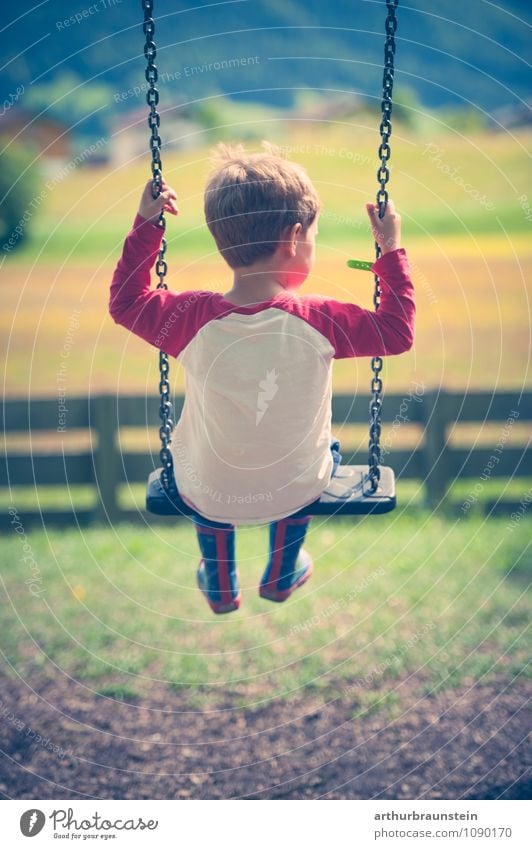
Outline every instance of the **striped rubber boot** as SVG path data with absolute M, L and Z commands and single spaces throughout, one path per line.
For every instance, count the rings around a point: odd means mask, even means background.
M 238 573 L 235 561 L 235 528 L 229 524 L 225 526 L 204 524 L 196 521 L 195 525 L 200 549 L 203 556 L 197 572 L 197 578 L 198 586 L 205 596 L 210 607 L 216 614 L 227 613 L 239 608 L 241 597 L 238 579 Z
M 270 524 L 270 555 L 268 564 L 260 582 L 259 593 L 261 597 L 277 602 L 283 602 L 300 586 L 309 578 L 313 570 L 313 563 L 309 554 L 301 548 L 311 517 L 287 518 Z

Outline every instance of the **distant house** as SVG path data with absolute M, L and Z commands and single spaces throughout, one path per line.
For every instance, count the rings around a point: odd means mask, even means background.
M 0 125 L 0 135 L 16 141 L 16 143 L 30 145 L 34 147 L 39 158 L 43 157 L 62 160 L 69 160 L 73 154 L 71 133 L 68 127 L 54 119 L 50 119 L 44 115 L 40 116 L 17 105 L 8 110 L 3 116 Z
M 111 138 L 111 159 L 114 167 L 123 165 L 149 153 L 149 142 L 152 131 L 148 125 L 148 106 L 143 106 L 117 116 L 112 125 Z M 178 107 L 177 109 L 164 111 L 161 115 L 161 126 L 160 133 L 162 141 L 162 158 L 165 150 L 184 149 L 197 146 L 201 137 L 202 125 Z
M 106 150 L 106 140 L 103 136 L 98 139 L 77 137 L 66 124 L 31 111 L 14 106 L 4 116 L 0 126 L 0 135 L 9 139 L 16 144 L 24 144 L 34 151 L 35 159 L 43 176 L 55 178 L 60 174 L 62 179 L 76 167 L 89 165 L 101 165 L 107 163 L 109 156 Z
M 313 122 L 339 120 L 351 116 L 360 111 L 363 106 L 363 101 L 356 93 L 347 93 L 344 95 L 340 95 L 320 98 L 319 102 L 299 107 L 293 110 L 292 117 L 303 122 L 307 120 Z

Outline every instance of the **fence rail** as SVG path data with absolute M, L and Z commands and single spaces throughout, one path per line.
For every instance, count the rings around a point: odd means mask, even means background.
M 69 398 L 61 410 L 58 400 L 53 398 L 9 399 L 3 403 L 3 431 L 7 439 L 4 460 L 0 473 L 0 488 L 8 488 L 14 504 L 20 487 L 65 486 L 65 508 L 42 511 L 22 510 L 26 524 L 53 523 L 57 524 L 146 519 L 144 511 L 122 509 L 117 499 L 120 484 L 145 482 L 158 458 L 157 453 L 122 451 L 120 447 L 120 430 L 125 427 L 158 433 L 158 397 L 98 395 L 90 398 Z M 387 394 L 384 400 L 382 418 L 383 426 L 419 425 L 422 432 L 420 445 L 412 450 L 400 449 L 383 452 L 383 463 L 392 466 L 399 481 L 406 479 L 423 480 L 426 502 L 432 509 L 445 505 L 450 482 L 460 479 L 532 476 L 529 442 L 516 447 L 507 445 L 513 423 L 529 423 L 532 419 L 532 392 L 485 392 L 451 393 L 437 389 L 407 395 Z M 456 423 L 500 423 L 500 438 L 487 447 L 457 447 L 450 444 L 450 436 Z M 337 395 L 333 401 L 333 425 L 367 424 L 369 396 Z M 95 509 L 80 509 L 69 506 L 68 487 L 80 484 L 93 486 L 97 496 Z M 90 434 L 90 449 L 70 453 L 61 444 L 61 434 L 79 431 Z M 40 452 L 32 449 L 32 434 L 44 431 L 57 433 L 61 450 Z M 28 450 L 10 450 L 8 437 L 14 435 L 27 439 Z M 344 460 L 365 465 L 368 456 L 360 451 L 350 455 L 343 445 Z M 174 400 L 175 417 L 179 417 L 184 399 L 177 396 Z M 0 519 L 0 528 L 8 527 L 10 518 L 6 511 Z M 513 508 L 512 502 L 505 502 L 507 510 Z

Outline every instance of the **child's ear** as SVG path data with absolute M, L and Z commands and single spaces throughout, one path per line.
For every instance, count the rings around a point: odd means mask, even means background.
M 279 247 L 284 248 L 291 256 L 295 255 L 294 246 L 295 243 L 302 230 L 302 225 L 298 222 L 291 227 L 287 227 L 282 233 L 280 239 Z
M 302 226 L 300 222 L 298 222 L 290 228 L 289 235 L 287 239 L 291 248 L 301 234 L 302 230 Z

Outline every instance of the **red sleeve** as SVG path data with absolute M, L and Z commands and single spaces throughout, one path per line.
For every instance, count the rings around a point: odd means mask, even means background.
M 115 322 L 122 325 L 151 344 L 176 358 L 204 322 L 211 319 L 209 306 L 212 296 L 211 292 L 197 291 L 172 292 L 168 290 L 151 288 L 151 270 L 156 260 L 164 232 L 162 228 L 153 224 L 137 214 L 132 229 L 126 237 L 122 254 L 114 273 L 110 289 L 109 312 Z
M 385 253 L 371 268 L 380 277 L 381 291 L 381 301 L 378 311 L 364 309 L 354 304 L 344 303 L 331 299 L 315 300 L 307 320 L 328 338 L 334 348 L 336 358 L 393 355 L 408 351 L 413 346 L 415 319 L 415 301 L 408 260 L 404 248 Z

